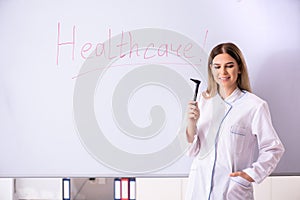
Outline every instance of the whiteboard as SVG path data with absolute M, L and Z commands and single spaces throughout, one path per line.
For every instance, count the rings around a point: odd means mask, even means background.
M 274 125 L 287 150 L 274 173 L 276 175 L 289 175 L 300 174 L 299 144 L 300 139 L 298 122 L 300 118 L 300 95 L 296 83 L 300 76 L 299 62 L 300 42 L 300 2 L 295 0 L 263 1 L 256 0 L 200 1 L 133 1 L 127 2 L 119 0 L 105 1 L 27 1 L 12 0 L 0 2 L 0 53 L 1 57 L 0 72 L 0 161 L 0 177 L 33 177 L 140 176 L 184 176 L 188 174 L 191 161 L 185 154 L 187 146 L 184 135 L 186 102 L 192 98 L 195 85 L 188 79 L 195 78 L 202 80 L 200 91 L 206 88 L 206 61 L 208 52 L 218 43 L 230 41 L 236 43 L 245 54 L 254 93 L 268 101 Z

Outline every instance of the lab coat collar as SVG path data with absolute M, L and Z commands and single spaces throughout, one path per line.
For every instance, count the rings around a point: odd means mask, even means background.
M 237 100 L 241 98 L 245 93 L 246 92 L 242 91 L 237 87 L 228 97 L 224 99 L 224 101 L 230 104 L 232 104 Z

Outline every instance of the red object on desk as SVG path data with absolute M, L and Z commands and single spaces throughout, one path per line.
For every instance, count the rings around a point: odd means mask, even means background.
M 129 178 L 121 178 L 121 200 L 129 200 Z

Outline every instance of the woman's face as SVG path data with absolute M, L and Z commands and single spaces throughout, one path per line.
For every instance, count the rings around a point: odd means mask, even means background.
M 237 86 L 237 81 L 238 75 L 240 72 L 239 67 L 235 59 L 230 56 L 230 55 L 226 53 L 222 53 L 214 57 L 214 58 L 210 67 L 213 75 L 214 79 L 219 86 L 221 88 L 227 91 L 232 92 Z

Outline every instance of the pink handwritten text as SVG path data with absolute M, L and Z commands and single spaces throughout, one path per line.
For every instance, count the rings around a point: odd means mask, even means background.
M 119 35 L 118 40 L 112 38 L 112 32 L 110 28 L 108 31 L 108 37 L 106 41 L 107 42 L 93 43 L 89 41 L 83 44 L 80 49 L 80 58 L 85 60 L 87 58 L 103 56 L 106 59 L 112 60 L 118 58 L 120 59 L 125 58 L 140 57 L 147 60 L 157 57 L 167 57 L 171 54 L 180 57 L 187 58 L 185 59 L 196 57 L 192 53 L 192 49 L 194 48 L 193 43 L 187 43 L 183 44 L 179 43 L 175 43 L 171 41 L 162 43 L 158 41 L 152 41 L 145 44 L 140 44 L 135 41 L 134 35 L 130 32 L 123 32 Z M 60 57 L 66 55 L 61 55 L 61 48 L 68 47 L 72 49 L 70 53 L 72 62 L 75 58 L 75 46 L 77 50 L 78 48 L 75 37 L 76 35 L 76 26 L 74 25 L 70 31 L 70 39 L 65 41 L 61 39 L 61 25 L 62 24 L 58 23 L 57 39 L 56 50 L 56 65 L 59 65 Z M 203 43 L 204 48 L 207 38 L 208 32 L 206 29 L 205 37 Z

